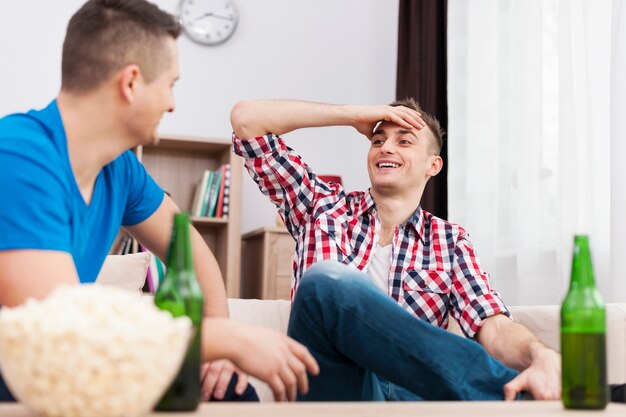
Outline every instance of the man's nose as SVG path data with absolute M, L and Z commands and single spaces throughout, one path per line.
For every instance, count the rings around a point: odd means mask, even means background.
M 393 153 L 395 149 L 394 145 L 392 144 L 390 140 L 386 140 L 381 147 L 381 152 L 386 153 Z

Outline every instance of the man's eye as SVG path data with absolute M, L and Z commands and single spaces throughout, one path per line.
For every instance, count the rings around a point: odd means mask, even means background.
M 372 141 L 372 145 L 375 146 L 381 146 L 384 142 L 383 140 L 379 139 L 373 139 Z

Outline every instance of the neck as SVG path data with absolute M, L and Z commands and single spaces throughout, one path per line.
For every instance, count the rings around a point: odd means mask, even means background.
M 408 220 L 415 211 L 419 205 L 422 194 L 423 188 L 417 193 L 410 195 L 397 194 L 391 195 L 386 195 L 377 191 L 372 188 L 370 192 L 376 204 L 379 219 L 384 230 L 388 230 L 393 229 Z
M 119 120 L 120 114 L 115 104 L 117 100 L 109 90 L 100 89 L 93 92 L 78 94 L 62 91 L 57 98 L 57 102 L 66 134 L 69 158 L 72 169 L 77 183 L 86 200 L 90 199 L 91 191 L 98 175 L 102 168 L 116 158 L 122 153 L 133 146 L 120 126 Z

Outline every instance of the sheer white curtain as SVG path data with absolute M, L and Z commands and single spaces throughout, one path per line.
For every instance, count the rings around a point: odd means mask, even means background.
M 607 300 L 626 300 L 626 294 L 613 294 L 622 284 L 618 277 L 611 275 L 611 245 L 616 236 L 611 223 L 611 178 L 612 140 L 621 127 L 611 125 L 612 118 L 626 118 L 626 112 L 616 116 L 614 108 L 625 110 L 623 101 L 616 104 L 613 89 L 619 52 L 615 47 L 620 21 L 611 13 L 621 8 L 621 0 L 450 0 L 448 13 L 449 197 L 449 219 L 465 226 L 486 269 L 491 272 L 495 286 L 509 305 L 560 303 L 568 284 L 573 234 L 580 233 L 590 234 L 597 283 Z
M 626 198 L 626 61 L 626 2 L 622 0 L 614 0 L 613 11 L 612 34 L 611 91 L 611 174 L 613 179 L 611 186 L 611 262 L 612 269 L 611 294 L 615 300 L 624 301 L 626 297 L 626 270 L 624 263 L 626 256 Z

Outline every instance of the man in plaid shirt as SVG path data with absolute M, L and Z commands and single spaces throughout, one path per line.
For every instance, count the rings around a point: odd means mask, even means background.
M 320 364 L 320 376 L 311 379 L 309 394 L 298 398 L 313 400 L 417 400 L 466 400 L 515 399 L 524 390 L 539 400 L 560 398 L 560 357 L 520 325 L 513 322 L 502 300 L 490 286 L 488 274 L 482 269 L 464 229 L 422 210 L 419 204 L 427 180 L 441 171 L 443 134 L 436 119 L 420 110 L 412 99 L 385 106 L 341 106 L 286 100 L 240 101 L 231 112 L 235 152 L 244 158 L 246 168 L 263 193 L 275 204 L 296 244 L 289 334 L 309 348 Z M 299 128 L 350 125 L 370 140 L 367 163 L 371 186 L 368 191 L 346 193 L 340 184 L 323 182 L 279 136 Z M 458 321 L 467 339 L 446 332 L 450 315 Z

